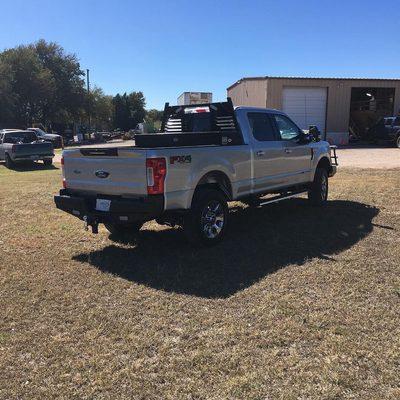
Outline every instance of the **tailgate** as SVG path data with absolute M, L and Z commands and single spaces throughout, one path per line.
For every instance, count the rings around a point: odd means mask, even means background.
M 82 149 L 66 150 L 63 152 L 64 162 L 64 176 L 67 189 L 80 190 L 86 192 L 92 192 L 96 194 L 102 194 L 128 196 L 141 196 L 147 194 L 146 159 L 146 151 L 133 148 L 80 148 Z
M 22 157 L 23 156 L 33 156 L 53 155 L 53 146 L 51 143 L 45 142 L 41 142 L 43 143 L 39 143 L 19 144 L 15 145 L 15 154 Z

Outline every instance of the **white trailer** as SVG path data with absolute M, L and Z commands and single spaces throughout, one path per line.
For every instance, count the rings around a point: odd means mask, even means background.
M 212 103 L 212 93 L 208 92 L 184 92 L 178 97 L 177 101 L 178 105 L 192 105 L 199 104 Z

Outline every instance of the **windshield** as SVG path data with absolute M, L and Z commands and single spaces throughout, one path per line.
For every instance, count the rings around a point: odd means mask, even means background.
M 10 133 L 5 133 L 4 143 L 11 143 L 15 144 L 20 143 L 29 143 L 33 142 L 37 140 L 37 138 L 34 132 L 14 132 Z
M 46 135 L 46 132 L 45 132 L 39 128 L 28 128 L 29 131 L 37 132 L 35 133 L 39 136 L 43 136 Z

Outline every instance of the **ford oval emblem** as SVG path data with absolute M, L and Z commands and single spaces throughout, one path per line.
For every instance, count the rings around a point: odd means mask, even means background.
M 107 178 L 109 176 L 109 172 L 101 170 L 99 170 L 95 172 L 95 175 L 99 178 Z

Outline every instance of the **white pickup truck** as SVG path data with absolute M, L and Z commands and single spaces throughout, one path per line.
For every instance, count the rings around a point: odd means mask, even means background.
M 323 205 L 328 199 L 328 178 L 336 173 L 336 155 L 328 143 L 319 139 L 318 135 L 303 132 L 289 117 L 280 111 L 260 108 L 244 107 L 234 108 L 229 98 L 227 102 L 188 106 L 165 106 L 162 128 L 163 133 L 136 135 L 135 146 L 81 148 L 64 151 L 62 160 L 63 170 L 63 188 L 55 199 L 57 207 L 85 221 L 86 227 L 91 226 L 93 233 L 97 233 L 99 223 L 103 223 L 112 234 L 125 234 L 138 232 L 145 221 L 155 219 L 162 224 L 182 226 L 188 238 L 197 244 L 209 245 L 219 242 L 226 232 L 229 216 L 227 201 L 241 200 L 261 205 L 282 200 L 305 193 L 314 205 Z

